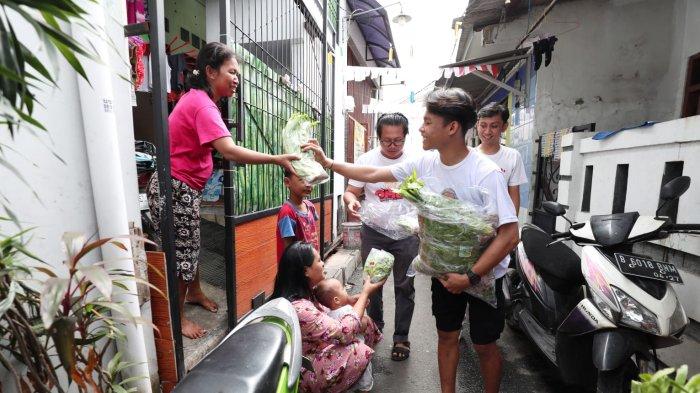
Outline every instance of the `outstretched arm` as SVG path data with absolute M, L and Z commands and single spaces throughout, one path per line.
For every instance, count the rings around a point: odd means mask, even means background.
M 295 172 L 290 162 L 300 158 L 296 155 L 291 154 L 275 155 L 265 154 L 236 145 L 230 137 L 224 137 L 212 141 L 211 145 L 227 160 L 243 164 L 273 164 L 278 165 L 288 170 L 293 173 Z
M 331 169 L 339 174 L 352 179 L 368 183 L 387 182 L 393 182 L 397 180 L 393 175 L 388 167 L 363 166 L 347 163 L 334 161 L 326 156 L 316 140 L 312 139 L 306 144 L 302 145 L 302 151 L 312 151 L 317 162 L 327 169 Z

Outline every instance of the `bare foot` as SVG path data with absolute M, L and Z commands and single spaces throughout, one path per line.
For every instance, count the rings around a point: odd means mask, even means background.
M 182 335 L 188 338 L 193 339 L 197 339 L 202 337 L 206 335 L 207 331 L 197 324 L 183 317 L 181 320 L 181 325 Z
M 204 293 L 200 291 L 199 292 L 189 289 L 186 298 L 186 303 L 196 304 L 213 313 L 218 312 L 218 305 L 213 301 L 207 297 Z

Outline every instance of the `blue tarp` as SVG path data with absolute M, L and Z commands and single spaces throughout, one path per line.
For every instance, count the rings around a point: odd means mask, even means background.
M 657 122 L 653 121 L 646 121 L 638 125 L 626 127 L 617 130 L 611 131 L 601 131 L 596 133 L 591 139 L 598 140 L 602 140 L 612 136 L 620 132 L 631 129 L 648 127 L 653 125 Z

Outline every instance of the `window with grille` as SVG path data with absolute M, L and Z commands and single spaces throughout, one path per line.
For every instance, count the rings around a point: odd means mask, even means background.
M 684 94 L 684 98 L 681 117 L 686 117 L 700 115 L 700 52 L 689 58 L 688 62 L 686 82 Z

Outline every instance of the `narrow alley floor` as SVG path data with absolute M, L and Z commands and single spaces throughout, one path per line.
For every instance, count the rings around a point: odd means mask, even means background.
M 393 329 L 394 301 L 392 277 L 386 282 L 384 292 L 384 312 L 386 324 L 384 331 L 384 340 L 377 346 L 373 362 L 375 382 L 373 392 L 417 393 L 440 392 L 437 359 L 437 335 L 431 310 L 430 279 L 422 275 L 417 275 L 415 280 L 416 292 L 416 303 L 410 335 L 412 349 L 410 358 L 402 362 L 392 361 L 390 357 Z M 501 392 L 509 393 L 522 392 L 541 392 L 545 393 L 578 392 L 561 384 L 557 378 L 556 371 L 538 351 L 521 333 L 517 333 L 506 327 L 499 342 L 504 356 L 504 374 L 501 386 Z M 457 378 L 457 392 L 462 393 L 483 392 L 476 353 L 471 349 L 467 332 L 464 333 L 465 341 L 460 342 L 460 359 Z M 350 292 L 357 292 L 362 282 L 360 267 L 358 268 L 348 282 L 356 284 Z

